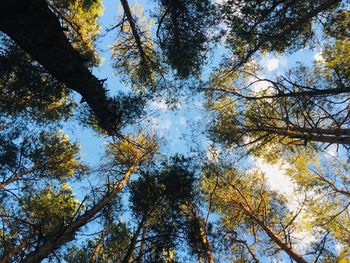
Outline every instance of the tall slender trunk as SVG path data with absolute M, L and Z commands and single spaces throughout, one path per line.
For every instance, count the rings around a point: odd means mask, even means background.
M 322 131 L 322 129 L 310 129 L 306 128 L 305 130 L 301 129 L 297 130 L 292 128 L 288 130 L 287 126 L 285 130 L 279 129 L 273 129 L 272 133 L 274 133 L 278 135 L 288 136 L 290 138 L 294 138 L 303 140 L 308 141 L 320 142 L 324 143 L 339 144 L 350 144 L 350 135 L 348 134 L 349 130 L 350 129 L 345 129 L 345 131 L 342 131 L 342 129 L 334 129 L 333 134 L 331 134 L 326 128 L 324 133 L 328 135 L 320 134 Z M 343 134 L 346 134 L 343 136 L 339 136 Z
M 342 94 L 350 92 L 350 87 L 345 87 L 341 88 L 333 88 L 313 90 L 309 90 L 290 92 L 274 94 L 270 95 L 254 96 L 246 96 L 239 93 L 235 91 L 233 91 L 217 88 L 210 88 L 207 90 L 211 90 L 220 92 L 232 95 L 241 98 L 248 100 L 256 100 L 271 99 L 284 98 L 307 97 L 315 97 L 319 96 L 336 95 Z
M 29 237 L 22 241 L 20 245 L 10 251 L 0 259 L 0 263 L 7 263 L 12 262 L 12 257 L 17 254 L 21 252 L 23 250 L 28 246 L 30 245 L 30 237 Z
M 102 230 L 101 235 L 101 236 L 97 244 L 91 259 L 91 263 L 93 263 L 97 262 L 97 260 L 99 253 L 100 253 L 103 246 L 104 241 L 107 235 L 108 230 L 110 226 L 109 224 Z
M 240 205 L 240 209 L 241 208 L 243 213 L 244 213 L 249 217 L 258 225 L 262 228 L 262 229 L 276 245 L 277 245 L 285 252 L 295 261 L 298 263 L 307 263 L 309 262 L 305 260 L 302 255 L 301 255 L 294 249 L 288 244 L 284 242 L 282 238 L 276 233 L 265 223 L 250 211 L 242 205 Z
M 127 252 L 122 262 L 125 263 L 129 263 L 132 257 L 135 250 L 136 245 L 137 243 L 137 239 L 139 236 L 143 228 L 144 224 L 144 219 L 142 219 L 140 223 L 139 223 L 135 233 L 134 234 L 130 242 L 130 244 L 128 248 Z
M 201 218 L 196 211 L 196 208 L 191 204 L 187 204 L 186 207 L 187 211 L 185 211 L 185 213 L 189 218 L 189 220 L 194 222 L 195 224 L 195 229 L 197 236 L 201 245 L 201 248 L 198 252 L 198 259 L 201 260 L 201 250 L 202 249 L 204 249 L 204 253 L 207 261 L 209 263 L 214 263 L 214 260 L 211 251 L 211 245 L 207 237 L 207 235 L 205 227 L 203 224 L 204 220 L 201 220 Z
M 147 63 L 147 57 L 145 52 L 143 48 L 141 38 L 139 34 L 133 17 L 127 0 L 120 0 L 121 3 L 124 10 L 125 14 L 130 26 L 132 33 L 133 36 L 138 49 L 143 63 Z
M 45 166 L 50 164 L 53 160 L 53 158 L 51 158 L 46 161 L 47 162 L 37 164 L 30 168 L 22 172 L 18 173 L 16 173 L 11 176 L 6 180 L 2 182 L 0 182 L 0 190 L 2 189 L 13 182 L 26 175 L 34 172 L 39 169 L 44 168 Z
M 207 237 L 206 231 L 203 226 L 200 226 L 199 231 L 201 239 L 201 242 L 205 250 L 205 252 L 208 263 L 214 263 L 213 257 L 211 251 L 211 245 Z
M 118 183 L 112 190 L 108 193 L 97 203 L 90 209 L 66 226 L 64 230 L 51 236 L 44 241 L 36 250 L 27 255 L 27 257 L 21 263 L 32 263 L 39 262 L 44 259 L 60 246 L 68 241 L 73 238 L 75 233 L 83 226 L 85 225 L 105 207 L 110 201 L 114 199 L 123 188 L 127 182 L 129 178 L 135 169 L 140 160 L 141 156 L 138 156 L 133 164 L 129 168 L 122 179 Z
M 26 175 L 34 172 L 38 169 L 39 169 L 44 166 L 42 165 L 36 165 L 31 168 L 23 172 L 17 173 L 13 175 L 6 180 L 0 183 L 0 190 L 2 189 L 13 182 Z
M 144 225 L 142 233 L 142 238 L 140 247 L 140 251 L 139 256 L 137 261 L 138 263 L 142 263 L 143 261 L 143 257 L 145 246 L 145 240 L 147 231 L 147 227 L 148 226 Z

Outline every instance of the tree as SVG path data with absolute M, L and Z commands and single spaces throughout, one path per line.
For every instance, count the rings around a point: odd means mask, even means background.
M 342 32 L 335 34 L 331 26 L 326 25 L 332 21 L 335 27 L 341 27 L 345 20 L 347 11 L 339 10 L 338 16 L 331 16 L 324 27 L 324 34 L 328 40 L 323 53 L 324 63 L 316 63 L 311 67 L 300 65 L 288 71 L 285 76 L 278 76 L 274 79 L 261 77 L 261 68 L 255 63 L 246 64 L 239 70 L 233 71 L 229 66 L 225 66 L 214 72 L 209 85 L 206 89 L 209 100 L 208 109 L 213 110 L 215 117 L 212 123 L 211 130 L 213 137 L 218 141 L 230 145 L 247 146 L 248 150 L 256 153 L 270 151 L 272 145 L 277 145 L 277 152 L 287 149 L 295 149 L 295 146 L 310 145 L 317 147 L 321 144 L 326 145 L 337 144 L 347 148 L 349 143 L 349 131 L 348 106 L 349 82 L 347 68 L 341 61 L 346 57 L 348 42 Z
M 2 178 L 0 185 L 0 190 L 14 183 L 18 183 L 24 180 L 27 180 L 41 178 L 51 178 L 61 180 L 68 178 L 76 174 L 83 172 L 86 168 L 79 160 L 77 156 L 79 152 L 79 146 L 69 141 L 68 137 L 59 131 L 57 134 L 50 132 L 41 132 L 38 136 L 31 135 L 33 136 L 24 137 L 22 143 L 18 145 L 13 141 L 20 138 L 16 137 L 11 141 L 7 138 L 1 138 L 4 143 L 2 146 L 1 162 L 2 166 L 0 170 Z
M 130 8 L 128 1 L 121 1 L 124 12 L 121 18 L 121 22 L 116 27 L 120 27 L 117 38 L 113 46 L 113 57 L 115 61 L 114 67 L 120 72 L 122 76 L 126 76 L 126 83 L 130 82 L 132 87 L 136 90 L 144 93 L 150 90 L 153 92 L 160 88 L 159 87 L 160 80 L 165 78 L 166 73 L 161 64 L 155 49 L 155 44 L 152 38 L 150 26 L 146 25 L 149 23 L 152 24 L 152 21 L 147 21 L 145 17 L 141 6 L 135 6 L 134 8 Z
M 131 144 L 131 138 L 110 145 L 109 152 L 114 169 L 122 174 L 121 178 L 116 178 L 111 182 L 107 186 L 106 192 L 90 207 L 83 212 L 80 207 L 75 213 L 73 218 L 70 220 L 62 223 L 60 229 L 55 229 L 51 231 L 38 241 L 38 243 L 34 248 L 29 246 L 22 262 L 36 262 L 47 257 L 58 248 L 73 238 L 77 231 L 91 220 L 107 206 L 110 202 L 116 198 L 127 182 L 129 178 L 141 161 L 146 160 L 156 147 L 152 141 L 147 141 L 143 135 L 142 135 Z M 33 235 L 31 232 L 24 236 L 22 242 Z M 17 252 L 21 245 L 13 249 Z M 143 141 L 143 147 L 140 148 L 141 141 Z
M 307 213 L 311 215 L 312 225 L 330 233 L 340 243 L 349 244 L 349 227 L 350 222 L 349 213 L 349 205 L 348 198 L 350 197 L 349 180 L 349 167 L 346 159 L 329 156 L 323 157 L 310 150 L 295 154 L 291 154 L 286 161 L 290 164 L 287 170 L 288 174 L 293 178 L 298 185 L 300 191 L 309 193 L 306 209 Z
M 123 122 L 120 117 L 125 113 L 122 105 L 118 104 L 116 99 L 108 98 L 106 94 L 106 90 L 103 86 L 103 82 L 95 77 L 86 66 L 82 57 L 73 47 L 64 33 L 59 21 L 46 2 L 42 0 L 25 1 L 20 0 L 16 1 L 4 1 L 1 13 L 0 29 L 10 37 L 35 60 L 41 64 L 54 78 L 63 83 L 69 88 L 79 93 L 88 104 L 97 120 L 100 127 L 113 136 L 117 133 Z M 42 25 L 46 25 L 44 31 Z M 95 15 L 94 19 L 98 18 Z
M 212 40 L 209 36 L 211 28 L 215 25 L 215 6 L 209 1 L 197 1 L 179 0 L 175 1 L 163 0 L 159 0 L 159 9 L 157 35 L 160 47 L 163 51 L 165 61 L 176 71 L 177 76 L 183 79 L 188 78 L 191 74 L 198 75 L 202 65 L 205 61 L 207 57 L 208 49 L 210 45 L 209 41 Z
M 264 1 L 244 1 L 240 0 L 216 1 L 160 0 L 147 3 L 148 10 L 137 4 L 133 6 L 126 0 L 120 0 L 119 21 L 100 32 L 105 27 L 99 19 L 103 12 L 103 0 L 1 0 L 0 16 L 0 262 L 59 262 L 63 259 L 68 262 L 179 262 L 187 259 L 200 262 L 256 262 L 288 257 L 295 262 L 331 262 L 347 260 L 349 240 L 349 167 L 347 158 L 350 141 L 349 112 L 350 13 L 347 1 L 333 0 L 293 1 L 268 0 Z M 204 128 L 216 151 L 214 155 L 190 151 L 189 158 L 177 155 L 171 157 L 168 144 L 159 155 L 155 137 L 144 130 L 144 114 L 149 112 L 147 104 L 156 98 L 167 101 L 181 100 L 184 93 L 201 102 L 206 95 L 206 112 L 212 115 L 211 122 Z M 78 143 L 62 132 L 70 124 L 84 126 L 87 132 L 94 132 L 105 144 L 105 154 L 96 165 L 85 165 Z M 263 54 L 286 55 L 303 48 L 318 52 L 319 59 L 312 64 L 305 60 L 278 76 L 264 70 L 259 60 Z M 96 68 L 102 64 L 100 44 L 114 31 L 110 51 L 112 67 L 129 92 L 117 92 L 106 85 L 107 76 L 98 76 Z M 293 197 L 273 190 L 271 178 L 254 166 L 253 161 L 273 163 L 291 179 Z M 190 85 L 201 93 L 197 95 L 183 88 Z M 313 240 L 300 240 L 303 232 L 313 236 Z M 297 197 L 301 200 L 297 205 L 290 201 Z M 327 152 L 337 155 L 338 159 L 331 158 Z M 198 126 L 191 126 L 198 134 Z
M 131 205 L 132 211 L 137 223 L 136 231 L 130 245 L 130 250 L 129 257 L 122 262 L 128 262 L 134 252 L 136 260 L 143 258 L 147 262 L 177 262 L 176 256 L 176 252 L 184 242 L 188 245 L 194 255 L 196 255 L 201 262 L 214 262 L 210 243 L 208 238 L 205 220 L 201 217 L 201 213 L 199 209 L 199 193 L 196 187 L 195 170 L 192 170 L 193 166 L 192 160 L 180 156 L 176 156 L 162 163 L 159 165 L 152 165 L 142 173 L 139 179 L 131 183 Z M 137 243 L 140 244 L 137 252 Z
M 288 214 L 289 212 L 282 197 L 268 189 L 264 175 L 254 170 L 253 174 L 239 173 L 232 168 L 228 167 L 216 167 L 213 163 L 203 171 L 204 175 L 203 184 L 204 191 L 210 199 L 213 209 L 221 215 L 221 222 L 229 233 L 233 233 L 234 240 L 232 242 L 240 243 L 244 242 L 245 249 L 256 262 L 256 256 L 247 240 L 251 234 L 251 238 L 257 243 L 262 241 L 263 235 L 258 233 L 262 231 L 264 234 L 278 249 L 283 251 L 296 262 L 308 262 L 304 256 L 296 251 L 293 244 L 294 240 L 291 234 L 294 222 L 298 214 L 294 215 Z M 259 251 L 267 255 L 266 246 Z
M 341 0 L 324 0 L 308 2 L 298 1 L 255 1 L 233 0 L 222 3 L 222 11 L 224 20 L 228 27 L 228 43 L 236 60 L 234 67 L 238 68 L 250 60 L 258 51 L 263 52 L 282 52 L 288 50 L 296 50 L 310 45 L 315 38 L 315 33 L 313 30 L 313 23 L 323 26 L 322 20 L 328 19 L 334 15 L 334 11 L 340 4 Z

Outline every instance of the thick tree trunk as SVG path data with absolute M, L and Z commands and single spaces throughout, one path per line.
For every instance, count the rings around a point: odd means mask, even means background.
M 39 262 L 44 259 L 51 254 L 54 250 L 74 237 L 75 234 L 81 227 L 85 225 L 105 207 L 110 201 L 114 199 L 117 195 L 123 188 L 127 182 L 129 178 L 135 169 L 139 161 L 139 158 L 137 158 L 134 164 L 130 166 L 130 167 L 124 176 L 112 190 L 108 193 L 96 204 L 90 209 L 82 215 L 68 225 L 66 227 L 63 231 L 56 234 L 46 239 L 36 250 L 29 254 L 21 263 L 32 263 Z
M 304 128 L 282 127 L 246 127 L 239 129 L 234 129 L 238 132 L 265 132 L 272 135 L 289 137 L 290 138 L 299 139 L 303 141 L 309 141 L 325 143 L 336 144 L 350 144 L 350 129 L 344 128 L 346 129 L 333 129 L 311 128 Z
M 308 263 L 300 254 L 282 240 L 272 229 L 263 223 L 261 222 L 256 221 L 265 232 L 270 238 L 273 241 L 284 251 L 295 261 L 299 263 Z
M 200 227 L 199 231 L 200 233 L 202 246 L 205 248 L 205 252 L 208 263 L 214 263 L 213 257 L 211 251 L 211 245 L 208 239 L 207 238 L 206 230 L 202 227 Z
M 285 129 L 272 129 L 272 133 L 274 133 L 277 135 L 288 136 L 286 137 L 300 139 L 306 141 L 310 141 L 326 143 L 335 144 L 350 144 L 350 135 L 347 134 L 350 129 L 335 129 L 332 131 L 329 129 L 318 129 L 314 128 L 314 129 L 310 128 L 310 129 L 306 128 L 296 129 L 286 127 Z
M 315 97 L 320 96 L 337 95 L 346 93 L 350 93 L 350 87 L 345 87 L 341 88 L 332 88 L 320 90 L 308 90 L 293 92 L 280 93 L 276 94 L 259 96 L 246 96 L 234 91 L 217 88 L 210 88 L 207 90 L 211 90 L 220 92 L 232 95 L 241 98 L 248 100 L 257 100 L 270 99 L 285 98 L 306 97 Z
M 72 46 L 63 32 L 58 19 L 55 15 L 49 8 L 45 0 L 1 0 L 0 17 L 0 30 L 6 34 L 13 40 L 35 60 L 39 62 L 44 68 L 58 80 L 65 84 L 69 88 L 79 93 L 88 104 L 98 120 L 101 127 L 111 135 L 116 132 L 120 121 L 111 110 L 110 101 L 106 96 L 106 92 L 103 87 L 103 83 L 93 75 L 91 73 L 84 64 L 83 60 L 79 54 Z

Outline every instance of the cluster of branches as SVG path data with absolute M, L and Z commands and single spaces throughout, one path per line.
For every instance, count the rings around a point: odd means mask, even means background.
M 159 0 L 155 42 L 145 17 L 125 0 L 120 0 L 123 11 L 120 22 L 110 30 L 119 29 L 112 51 L 115 70 L 135 89 L 132 95 L 109 96 L 104 82 L 92 74 L 91 69 L 98 61 L 94 45 L 99 29 L 97 19 L 102 7 L 101 0 L 2 0 L 0 12 L 1 43 L 0 48 L 0 219 L 0 262 L 38 262 L 46 259 L 71 262 L 179 262 L 182 258 L 177 252 L 185 247 L 198 262 L 212 263 L 222 260 L 220 252 L 231 260 L 257 263 L 263 256 L 278 257 L 277 253 L 282 251 L 295 262 L 331 262 L 347 255 L 334 255 L 334 243 L 349 245 L 349 167 L 342 162 L 325 166 L 326 160 L 318 155 L 319 146 L 339 145 L 347 149 L 350 143 L 349 110 L 350 14 L 341 0 L 297 1 L 225 1 L 218 10 L 211 1 Z M 158 149 L 157 143 L 142 131 L 136 136 L 122 135 L 122 128 L 141 116 L 147 98 L 167 82 L 165 75 L 172 69 L 181 81 L 199 75 L 208 56 L 209 49 L 220 35 L 213 33 L 221 22 L 227 30 L 224 41 L 235 61 L 225 61 L 213 75 L 204 89 L 208 98 L 207 108 L 214 112 L 210 133 L 212 138 L 223 145 L 243 147 L 249 152 L 275 162 L 276 154 L 287 163 L 289 175 L 298 187 L 295 193 L 306 195 L 296 209 L 292 209 L 285 197 L 271 190 L 264 173 L 258 170 L 241 171 L 224 159 L 208 160 L 192 160 L 177 156 L 163 161 L 154 154 Z M 99 168 L 91 169 L 79 157 L 80 148 L 58 129 L 61 122 L 70 118 L 77 107 L 71 92 L 76 91 L 87 104 L 89 114 L 82 119 L 103 135 L 111 136 Z M 270 79 L 261 77 L 252 60 L 261 52 L 282 52 L 296 50 L 313 44 L 317 35 L 314 28 L 323 32 L 326 43 L 323 54 L 325 62 L 312 67 L 298 66 L 285 75 Z M 298 246 L 298 227 L 307 212 L 316 228 L 311 231 L 318 238 L 302 251 Z M 81 202 L 76 198 L 69 182 L 89 182 Z M 82 242 L 71 242 L 86 234 L 83 227 L 99 228 L 96 239 L 85 238 Z M 127 203 L 130 217 L 127 223 L 120 219 L 124 211 L 123 203 Z M 122 193 L 126 191 L 130 198 L 126 201 Z M 209 217 L 214 212 L 217 219 Z

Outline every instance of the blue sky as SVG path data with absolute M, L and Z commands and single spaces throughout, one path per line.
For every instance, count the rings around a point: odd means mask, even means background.
M 176 110 L 170 110 L 163 100 L 156 100 L 149 103 L 148 112 L 148 117 L 143 120 L 142 125 L 148 128 L 151 133 L 155 133 L 160 137 L 161 151 L 166 154 L 182 153 L 185 154 L 192 154 L 192 148 L 199 146 L 204 152 L 211 143 L 201 132 L 204 130 L 208 117 L 202 105 L 204 101 L 203 96 L 197 95 L 189 99 L 180 101 Z M 76 140 L 82 147 L 82 158 L 88 163 L 94 166 L 98 164 L 104 152 L 104 144 L 109 138 L 103 138 L 88 128 L 84 128 L 73 122 L 71 122 L 63 128 L 72 140 Z M 311 64 L 318 52 L 317 51 L 301 50 L 294 54 L 277 56 L 270 54 L 262 57 L 260 62 L 266 69 L 262 74 L 267 77 L 283 74 L 289 68 L 295 66 L 297 62 L 302 60 L 304 63 Z M 92 71 L 97 77 L 102 79 L 107 78 L 106 84 L 111 93 L 118 91 L 129 91 L 129 88 L 121 82 L 112 66 L 111 53 L 109 47 L 115 39 L 114 33 L 110 32 L 107 36 L 98 40 L 98 48 L 103 51 L 101 55 L 103 59 L 102 65 Z M 267 164 L 261 159 L 254 160 L 256 166 L 261 168 L 267 174 L 268 180 L 274 190 L 278 190 L 287 195 L 293 194 L 292 190 L 293 184 L 283 172 L 278 165 L 271 165 Z M 100 19 L 102 27 L 102 31 L 116 23 L 119 5 L 119 1 L 104 0 L 105 7 L 103 15 Z M 138 1 L 139 4 L 144 5 L 146 10 L 150 8 L 149 3 L 152 1 Z M 203 78 L 208 78 L 209 69 L 204 69 L 205 74 Z M 83 192 L 77 190 L 77 198 L 83 196 Z M 219 58 L 215 57 L 212 64 L 216 64 Z M 196 126 L 201 129 L 194 132 Z

